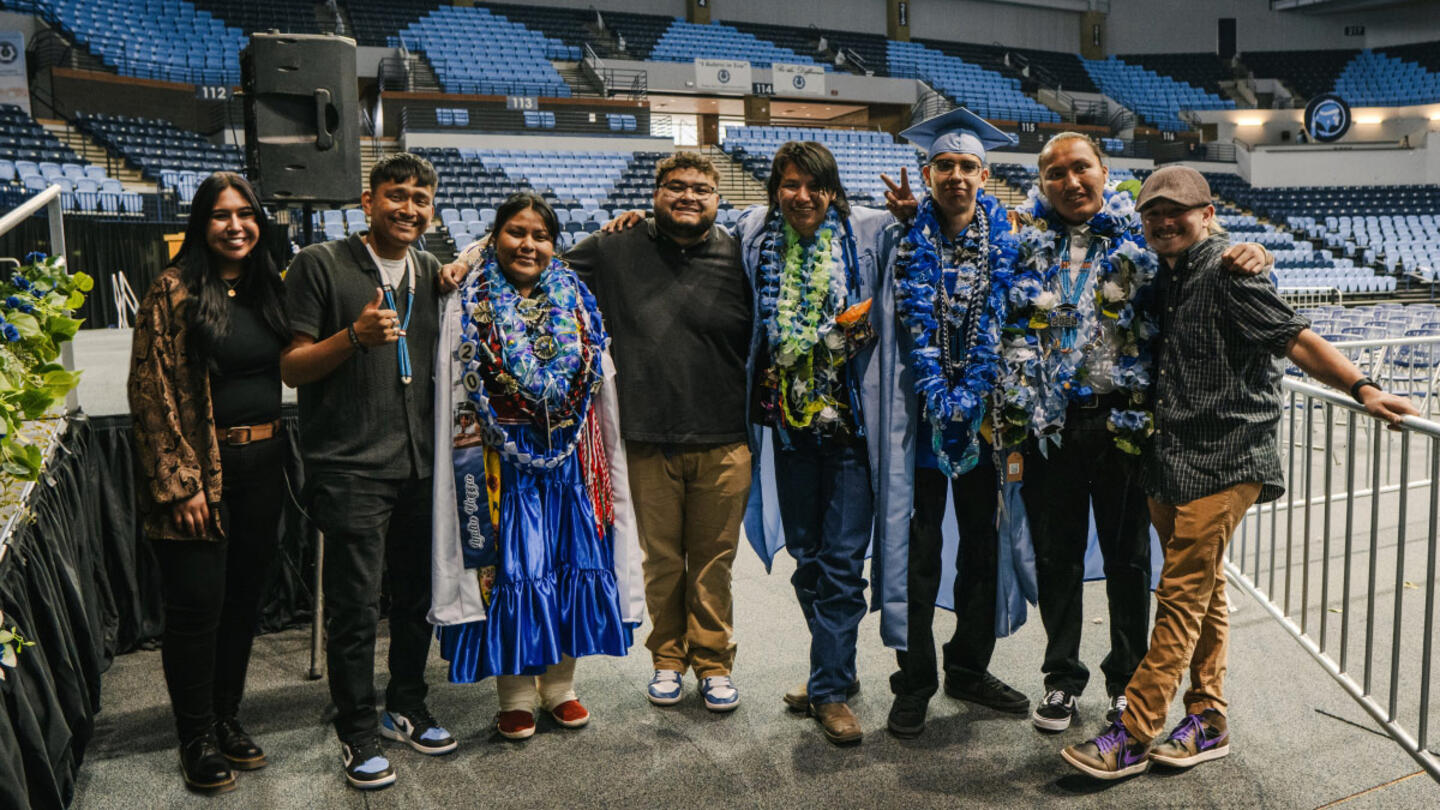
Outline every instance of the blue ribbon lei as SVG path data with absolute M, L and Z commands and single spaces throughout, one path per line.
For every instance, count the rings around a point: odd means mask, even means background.
M 915 371 L 915 387 L 932 430 L 932 448 L 942 472 L 953 478 L 973 470 L 979 460 L 979 432 L 987 411 L 987 400 L 1001 378 L 1000 332 L 1017 253 L 1004 207 L 992 196 L 981 190 L 976 198 L 977 215 L 965 232 L 957 236 L 963 249 L 986 251 L 978 272 L 989 273 L 989 289 L 978 319 L 972 343 L 967 344 L 959 379 L 952 379 L 942 364 L 942 348 L 936 345 L 940 318 L 947 315 L 936 311 L 945 269 L 935 245 L 944 233 L 935 215 L 934 201 L 927 198 L 922 204 L 913 223 L 900 242 L 895 268 L 897 316 L 915 338 L 911 358 Z M 959 424 L 962 429 L 960 457 L 954 460 L 944 449 L 946 427 Z M 979 231 L 988 225 L 988 238 L 982 239 Z

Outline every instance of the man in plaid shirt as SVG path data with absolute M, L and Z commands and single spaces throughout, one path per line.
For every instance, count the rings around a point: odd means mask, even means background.
M 1229 754 L 1229 738 L 1223 693 L 1228 635 L 1228 612 L 1223 565 L 1224 550 L 1237 523 L 1254 502 L 1277 499 L 1285 488 L 1275 436 L 1281 414 L 1280 373 L 1274 358 L 1285 355 L 1314 379 L 1349 392 L 1372 415 L 1396 425 L 1417 410 L 1405 399 L 1382 391 L 1280 299 L 1268 277 L 1233 274 L 1221 269 L 1220 258 L 1229 240 L 1216 221 L 1208 183 L 1196 170 L 1172 165 L 1154 172 L 1143 185 L 1138 202 L 1148 244 L 1161 261 L 1151 313 L 1160 325 L 1154 388 L 1155 432 L 1143 474 L 1150 514 L 1165 553 L 1150 648 L 1126 688 L 1127 706 L 1121 717 L 1096 739 L 1064 749 L 1062 757 L 1079 770 L 1099 779 L 1116 779 L 1145 771 L 1151 762 L 1182 769 Z M 1151 746 L 1163 729 L 1168 707 L 1187 667 L 1192 683 L 1184 698 L 1186 715 L 1164 740 Z

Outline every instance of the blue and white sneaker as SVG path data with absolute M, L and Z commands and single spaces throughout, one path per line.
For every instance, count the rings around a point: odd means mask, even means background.
M 410 712 L 386 711 L 382 713 L 380 732 L 386 738 L 407 743 L 416 751 L 429 755 L 439 755 L 454 751 L 459 744 L 444 728 L 439 725 L 425 708 Z
M 700 689 L 706 708 L 714 712 L 726 712 L 734 710 L 739 704 L 740 698 L 738 691 L 729 675 L 718 675 L 701 679 Z
M 674 705 L 680 701 L 682 696 L 682 673 L 673 670 L 663 669 L 656 669 L 647 688 L 647 696 L 652 704 L 663 706 Z
M 378 738 L 371 736 L 352 743 L 342 741 L 342 764 L 345 777 L 351 786 L 361 789 L 370 789 L 383 788 L 396 782 L 396 773 L 383 752 Z

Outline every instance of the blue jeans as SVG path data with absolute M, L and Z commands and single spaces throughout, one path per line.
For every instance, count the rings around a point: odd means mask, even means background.
M 775 443 L 776 488 L 786 547 L 797 563 L 792 583 L 811 634 L 810 671 L 807 687 L 810 703 L 845 702 L 847 688 L 856 677 L 856 647 L 858 627 L 867 609 L 863 568 L 872 533 L 873 503 L 867 453 L 863 439 L 845 438 L 822 441 L 810 435 L 796 433 L 788 450 Z

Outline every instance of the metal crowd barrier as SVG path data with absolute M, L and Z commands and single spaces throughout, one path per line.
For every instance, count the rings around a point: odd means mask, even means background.
M 1285 409 L 1279 431 L 1282 464 L 1286 472 L 1287 492 L 1280 500 L 1252 507 L 1234 536 L 1225 565 L 1229 580 L 1257 599 L 1344 690 L 1435 779 L 1440 782 L 1440 760 L 1430 735 L 1435 627 L 1437 524 L 1440 519 L 1440 422 L 1408 416 L 1398 430 L 1387 429 L 1344 394 L 1287 375 L 1282 384 Z M 1415 338 L 1336 344 L 1347 352 L 1357 352 L 1372 376 L 1393 367 L 1393 356 L 1400 347 L 1440 343 L 1440 338 Z M 1434 368 L 1428 368 L 1424 382 L 1409 389 L 1411 396 L 1424 397 L 1427 415 L 1435 393 Z

